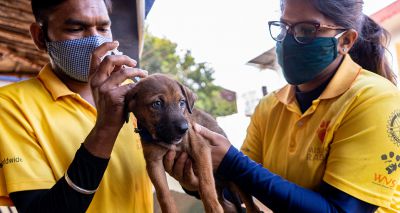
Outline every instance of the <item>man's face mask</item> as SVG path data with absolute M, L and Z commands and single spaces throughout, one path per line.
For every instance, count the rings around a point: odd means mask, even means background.
M 300 44 L 297 42 L 292 34 L 287 34 L 284 40 L 276 43 L 276 50 L 278 62 L 282 68 L 284 76 L 288 83 L 294 85 L 299 85 L 311 81 L 326 68 L 336 59 L 338 54 L 337 48 L 338 38 L 343 34 L 341 33 L 334 37 L 316 37 L 311 43 L 305 44 Z
M 88 82 L 89 78 L 90 66 L 90 61 L 91 55 L 94 50 L 101 45 L 106 42 L 111 42 L 112 39 L 96 35 L 78 39 L 58 41 L 46 41 L 47 50 L 53 62 L 67 75 L 73 79 L 83 82 Z

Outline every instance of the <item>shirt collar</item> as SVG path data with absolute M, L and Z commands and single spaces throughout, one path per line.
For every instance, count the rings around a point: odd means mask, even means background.
M 328 99 L 336 97 L 342 94 L 348 90 L 351 86 L 362 69 L 359 65 L 354 62 L 348 54 L 347 54 L 339 67 L 333 78 L 326 88 L 320 96 L 319 99 Z M 288 84 L 281 89 L 275 92 L 275 94 L 279 101 L 286 105 L 290 103 L 295 100 L 295 86 Z
M 42 82 L 45 87 L 49 92 L 52 96 L 54 100 L 56 100 L 60 97 L 70 95 L 74 95 L 75 93 L 70 90 L 55 74 L 52 69 L 50 64 L 46 64 L 40 72 L 37 78 Z

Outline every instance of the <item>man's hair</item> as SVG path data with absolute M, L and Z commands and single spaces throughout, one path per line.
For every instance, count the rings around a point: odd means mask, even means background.
M 51 11 L 55 9 L 55 8 L 63 3 L 68 0 L 52 0 L 48 1 L 40 0 L 31 0 L 32 11 L 34 16 L 37 23 L 46 23 L 48 19 L 49 14 L 51 14 Z M 106 6 L 108 13 L 110 14 L 112 10 L 112 5 L 111 0 L 103 0 Z

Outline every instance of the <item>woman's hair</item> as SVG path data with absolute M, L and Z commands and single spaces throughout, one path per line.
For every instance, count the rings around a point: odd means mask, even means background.
M 318 11 L 326 17 L 334 22 L 339 26 L 349 29 L 354 29 L 359 33 L 359 37 L 351 49 L 349 53 L 353 60 L 365 69 L 372 71 L 386 78 L 396 85 L 396 77 L 391 69 L 385 56 L 386 48 L 390 38 L 389 33 L 374 21 L 362 12 L 363 6 L 363 0 L 308 0 Z M 288 0 L 281 0 L 282 6 L 283 7 L 283 2 Z

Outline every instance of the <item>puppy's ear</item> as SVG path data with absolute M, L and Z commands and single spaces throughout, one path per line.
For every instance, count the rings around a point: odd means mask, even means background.
M 130 112 L 132 112 L 135 107 L 135 102 L 136 102 L 135 98 L 139 87 L 137 85 L 131 89 L 125 96 L 124 111 L 124 118 L 126 123 L 130 122 L 129 121 Z
M 194 103 L 197 97 L 196 96 L 189 88 L 185 86 L 180 83 L 178 83 L 181 89 L 182 93 L 184 96 L 186 100 L 186 105 L 189 113 L 192 114 L 193 106 L 194 108 Z

